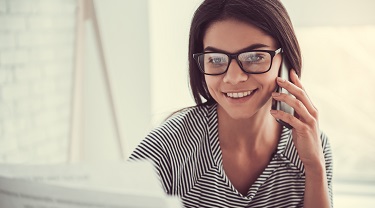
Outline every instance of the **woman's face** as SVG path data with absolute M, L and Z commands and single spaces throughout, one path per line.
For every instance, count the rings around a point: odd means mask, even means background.
M 218 110 L 224 110 L 228 115 L 234 119 L 244 119 L 249 118 L 259 111 L 260 109 L 264 109 L 263 112 L 269 112 L 271 104 L 271 93 L 275 90 L 276 86 L 275 78 L 277 77 L 279 68 L 281 61 L 281 55 L 276 55 L 273 60 L 272 67 L 268 72 L 261 74 L 250 74 L 244 73 L 234 59 L 230 63 L 228 70 L 225 74 L 213 76 L 209 75 L 205 75 L 205 79 L 210 95 L 215 99 L 218 104 Z M 205 52 L 213 52 L 224 51 L 228 53 L 236 53 L 250 47 L 255 46 L 251 49 L 268 50 L 275 51 L 278 47 L 276 42 L 272 37 L 253 25 L 231 19 L 216 22 L 209 26 L 204 36 L 203 43 Z

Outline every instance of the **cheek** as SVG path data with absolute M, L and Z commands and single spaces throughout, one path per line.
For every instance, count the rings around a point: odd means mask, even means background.
M 268 91 L 273 90 L 275 89 L 277 85 L 276 82 L 277 72 L 275 73 L 269 73 L 261 74 L 261 75 L 257 77 L 257 82 L 260 83 L 261 87 L 261 89 Z
M 278 74 L 272 74 L 272 76 L 269 76 L 267 80 L 267 83 L 270 88 L 274 89 L 277 85 L 276 81 L 277 75 Z
M 211 95 L 211 96 L 215 96 L 213 94 L 214 90 L 218 89 L 219 85 L 220 85 L 220 81 L 219 76 L 211 76 L 205 75 L 205 81 L 208 89 Z
M 267 73 L 261 75 L 265 75 L 262 77 L 263 87 L 265 88 L 273 90 L 277 87 L 276 78 L 278 77 L 279 67 L 279 63 L 276 63 L 276 64 L 272 66 L 271 70 Z

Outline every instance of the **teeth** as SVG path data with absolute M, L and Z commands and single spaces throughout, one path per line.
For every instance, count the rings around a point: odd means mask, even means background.
M 252 91 L 245 91 L 247 92 L 232 93 L 226 93 L 227 96 L 233 98 L 240 98 L 245 97 L 251 94 Z

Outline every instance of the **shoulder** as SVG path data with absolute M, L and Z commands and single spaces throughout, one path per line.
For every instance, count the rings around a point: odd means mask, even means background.
M 323 132 L 320 133 L 320 139 L 321 137 L 323 151 L 326 165 L 326 169 L 328 178 L 330 180 L 332 179 L 332 175 L 333 159 L 331 146 L 327 135 Z
M 166 120 L 162 125 L 162 126 L 169 123 L 170 122 L 185 122 L 195 120 L 204 120 L 207 118 L 209 109 L 210 109 L 213 107 L 209 105 L 201 105 L 199 106 L 193 106 L 184 108 L 174 113 L 168 118 Z
M 171 116 L 160 126 L 153 131 L 165 131 L 172 135 L 176 133 L 181 133 L 181 131 L 189 132 L 189 131 L 203 128 L 205 127 L 207 123 L 208 111 L 208 106 L 195 106 L 191 107 L 185 108 L 175 113 Z
M 209 110 L 212 106 L 202 105 L 204 106 L 196 106 L 185 108 L 176 112 L 165 121 L 158 127 L 152 130 L 140 144 L 133 153 L 131 157 L 135 157 L 148 158 L 153 155 L 159 157 L 162 152 L 169 155 L 171 152 L 175 152 L 180 150 L 193 148 L 206 133 L 207 131 L 207 118 Z
M 328 136 L 324 133 L 326 132 L 320 131 L 320 138 L 322 142 L 323 147 L 327 145 L 329 145 Z
M 327 163 L 331 164 L 332 162 L 332 152 L 331 147 L 328 136 L 322 131 L 320 133 L 320 137 L 322 145 L 322 147 L 326 163 Z
M 156 139 L 160 142 L 167 147 L 171 147 L 174 151 L 178 151 L 179 147 L 184 148 L 191 148 L 197 144 L 207 134 L 208 124 L 209 106 L 195 106 L 180 110 L 167 119 L 162 125 L 150 132 L 148 136 Z

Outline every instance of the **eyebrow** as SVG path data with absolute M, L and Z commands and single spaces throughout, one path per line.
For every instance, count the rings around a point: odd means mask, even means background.
M 264 44 L 258 43 L 254 44 L 253 44 L 237 51 L 234 53 L 239 53 L 247 51 L 251 51 L 252 50 L 261 48 L 266 47 L 271 47 L 269 46 Z M 215 52 L 229 53 L 230 52 L 220 49 L 210 46 L 206 46 L 208 47 L 204 48 L 204 52 L 210 51 Z

